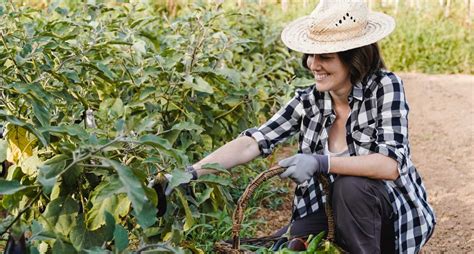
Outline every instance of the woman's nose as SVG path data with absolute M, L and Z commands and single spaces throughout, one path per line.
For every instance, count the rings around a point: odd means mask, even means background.
M 310 56 L 309 55 L 308 60 L 309 64 L 308 65 L 311 70 L 317 70 L 321 69 L 321 67 L 320 62 L 318 57 L 314 55 Z

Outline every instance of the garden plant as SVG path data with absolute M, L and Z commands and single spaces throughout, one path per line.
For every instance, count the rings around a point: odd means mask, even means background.
M 150 4 L 125 1 L 112 4 L 95 1 L 63 5 L 58 0 L 43 8 L 38 9 L 8 1 L 0 3 L 0 154 L 0 252 L 8 242 L 16 242 L 32 253 L 126 253 L 134 251 L 168 250 L 172 252 L 210 253 L 215 241 L 230 238 L 234 205 L 250 180 L 272 163 L 272 158 L 242 166 L 230 173 L 215 165 L 206 165 L 222 172 L 218 175 L 208 175 L 190 183 L 190 189 L 179 188 L 180 183 L 187 182 L 184 167 L 240 134 L 243 129 L 261 124 L 287 101 L 296 87 L 312 85 L 299 65 L 300 56 L 288 50 L 280 42 L 281 24 L 299 13 L 289 13 L 284 17 L 270 7 L 260 8 L 251 5 L 244 9 L 226 8 L 203 1 L 180 7 L 175 16 L 170 16 L 165 9 Z M 472 73 L 472 34 L 457 22 L 442 17 L 444 13 L 432 11 L 433 15 L 419 22 L 410 30 L 406 29 L 419 14 L 407 12 L 391 38 L 392 43 L 381 43 L 392 70 L 457 73 Z M 275 206 L 282 202 L 278 194 L 288 190 L 280 185 L 264 184 L 255 194 L 245 213 L 252 217 L 264 199 L 267 205 Z M 163 181 L 165 173 L 173 175 L 170 185 L 179 187 L 164 201 L 148 183 L 153 179 Z M 253 236 L 260 221 L 249 218 L 242 228 L 242 236 Z M 318 235 L 306 246 L 333 251 L 329 245 L 321 242 L 322 235 Z M 435 19 L 443 21 L 435 29 L 425 29 Z M 268 249 L 258 249 L 259 253 L 268 253 Z M 457 31 L 451 34 L 442 34 L 447 30 Z M 279 253 L 290 253 L 289 249 L 282 249 Z

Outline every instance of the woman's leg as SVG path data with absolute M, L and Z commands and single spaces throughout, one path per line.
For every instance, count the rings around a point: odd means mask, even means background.
M 338 176 L 334 183 L 332 191 L 332 203 L 334 211 L 336 228 L 336 243 L 350 253 L 394 253 L 395 250 L 394 245 L 395 242 L 393 224 L 393 209 L 389 200 L 388 194 L 382 181 L 362 177 L 348 176 Z
M 322 231 L 327 231 L 327 218 L 324 209 L 321 209 L 319 212 L 313 213 L 302 218 L 296 220 L 291 223 L 290 234 L 291 238 L 297 237 L 305 239 L 311 234 L 316 235 Z M 278 240 L 272 247 L 272 250 L 275 251 L 279 249 L 281 245 L 288 241 L 288 238 Z M 288 225 L 278 230 L 275 234 L 274 232 L 273 236 L 279 237 L 286 233 L 287 233 L 288 229 L 290 225 Z
M 319 212 L 313 213 L 302 218 L 296 220 L 291 223 L 291 227 L 290 232 L 291 237 L 306 237 L 311 234 L 315 235 L 323 231 L 327 231 L 327 218 L 324 209 L 321 209 Z M 273 236 L 280 236 L 287 232 L 289 225 L 287 225 L 276 232 Z

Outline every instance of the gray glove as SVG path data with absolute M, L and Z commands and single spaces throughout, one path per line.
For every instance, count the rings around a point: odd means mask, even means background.
M 298 154 L 282 160 L 277 163 L 282 167 L 288 168 L 280 175 L 280 178 L 285 178 L 289 177 L 298 184 L 302 184 L 312 178 L 315 173 L 323 173 L 325 174 L 329 173 L 329 155 L 307 154 Z
M 185 174 L 188 175 L 189 180 L 178 185 L 181 187 L 187 192 L 191 191 L 190 190 L 189 182 L 193 180 L 197 180 L 198 178 L 196 170 L 191 166 L 187 166 L 185 169 Z M 170 174 L 165 174 L 165 179 L 166 177 L 167 183 L 165 189 L 165 195 L 168 196 L 171 194 L 175 187 L 169 184 L 172 180 L 173 176 Z

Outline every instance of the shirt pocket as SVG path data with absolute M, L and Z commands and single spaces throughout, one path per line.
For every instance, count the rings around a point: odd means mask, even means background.
M 352 132 L 352 137 L 354 141 L 362 145 L 364 144 L 368 144 L 375 143 L 376 139 L 376 133 L 375 122 L 365 126 L 362 126 Z

